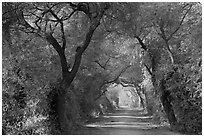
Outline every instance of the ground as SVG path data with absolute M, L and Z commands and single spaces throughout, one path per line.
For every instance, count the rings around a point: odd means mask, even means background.
M 172 132 L 166 124 L 166 126 L 162 125 L 155 124 L 152 120 L 152 116 L 146 114 L 143 110 L 133 109 L 123 108 L 119 108 L 121 109 L 116 110 L 116 112 L 107 114 L 104 115 L 99 118 L 94 119 L 88 123 L 84 125 L 87 128 L 83 128 L 76 133 L 76 134 L 93 135 L 180 135 L 180 133 Z

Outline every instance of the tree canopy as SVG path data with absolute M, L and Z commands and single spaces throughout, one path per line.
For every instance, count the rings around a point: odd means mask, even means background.
M 106 106 L 107 111 L 113 111 L 114 107 L 107 95 L 116 94 L 106 90 L 115 84 L 125 87 L 132 87 L 136 88 L 129 93 L 139 96 L 143 106 L 146 110 L 161 122 L 163 118 L 168 120 L 172 130 L 176 130 L 183 133 L 192 134 L 202 134 L 202 128 L 202 15 L 201 11 L 202 6 L 200 3 L 182 2 L 149 2 L 147 3 L 141 2 L 37 2 L 2 2 L 2 118 L 2 128 L 4 134 L 74 134 L 84 121 L 91 118 L 93 111 L 106 112 L 100 107 L 100 103 Z

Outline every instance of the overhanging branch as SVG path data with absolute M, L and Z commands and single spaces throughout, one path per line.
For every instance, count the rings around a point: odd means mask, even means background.
M 131 65 L 127 65 L 129 66 L 124 67 L 120 72 L 113 80 L 107 81 L 106 81 L 102 84 L 101 85 L 99 88 L 100 92 L 102 88 L 104 85 L 105 85 L 113 83 L 117 81 L 123 72 L 124 73 L 129 67 L 130 69 Z M 105 89 L 99 96 L 94 99 L 95 100 L 99 99 L 107 90 Z
M 81 63 L 82 55 L 89 45 L 90 42 L 94 32 L 99 25 L 100 23 L 101 18 L 102 18 L 104 13 L 106 9 L 105 8 L 101 8 L 99 13 L 97 17 L 93 20 L 92 20 L 90 25 L 89 30 L 85 37 L 85 40 L 81 46 L 77 47 L 76 53 L 75 56 L 75 60 L 73 66 L 69 75 L 70 76 L 66 76 L 68 77 L 64 79 L 66 82 L 67 83 L 71 83 L 75 77 Z M 65 86 L 66 87 L 70 85 L 67 84 L 63 86 Z
M 167 39 L 167 41 L 171 39 L 174 34 L 178 31 L 183 23 L 183 22 L 186 17 L 188 13 L 191 9 L 193 5 L 190 5 L 190 6 L 185 13 L 182 18 L 180 22 L 178 27 L 176 28 L 172 34 L 170 34 L 170 35 Z
M 55 18 L 60 24 L 60 28 L 62 35 L 62 49 L 65 50 L 66 45 L 66 41 L 64 29 L 64 25 L 62 19 L 61 19 L 56 15 L 52 9 L 49 10 L 49 11 Z

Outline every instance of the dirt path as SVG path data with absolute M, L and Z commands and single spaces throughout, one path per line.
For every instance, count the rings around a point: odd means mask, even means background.
M 90 123 L 84 126 L 88 127 L 82 133 L 80 130 L 79 134 L 99 135 L 179 135 L 179 133 L 177 133 L 170 131 L 168 127 L 166 127 L 159 125 L 153 124 L 152 120 L 152 116 L 150 116 L 146 115 L 143 111 L 139 110 L 134 110 L 120 109 L 113 113 L 107 114 L 101 117 L 94 120 Z

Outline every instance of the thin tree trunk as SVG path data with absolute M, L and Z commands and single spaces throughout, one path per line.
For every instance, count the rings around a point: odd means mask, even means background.
M 171 60 L 171 63 L 174 64 L 174 59 L 173 54 L 169 46 L 169 44 L 167 40 L 165 40 L 165 44 L 166 44 L 167 51 Z
M 145 105 L 144 100 L 141 94 L 143 93 L 140 93 L 140 92 L 137 88 L 136 91 L 140 99 L 142 107 L 145 109 Z

